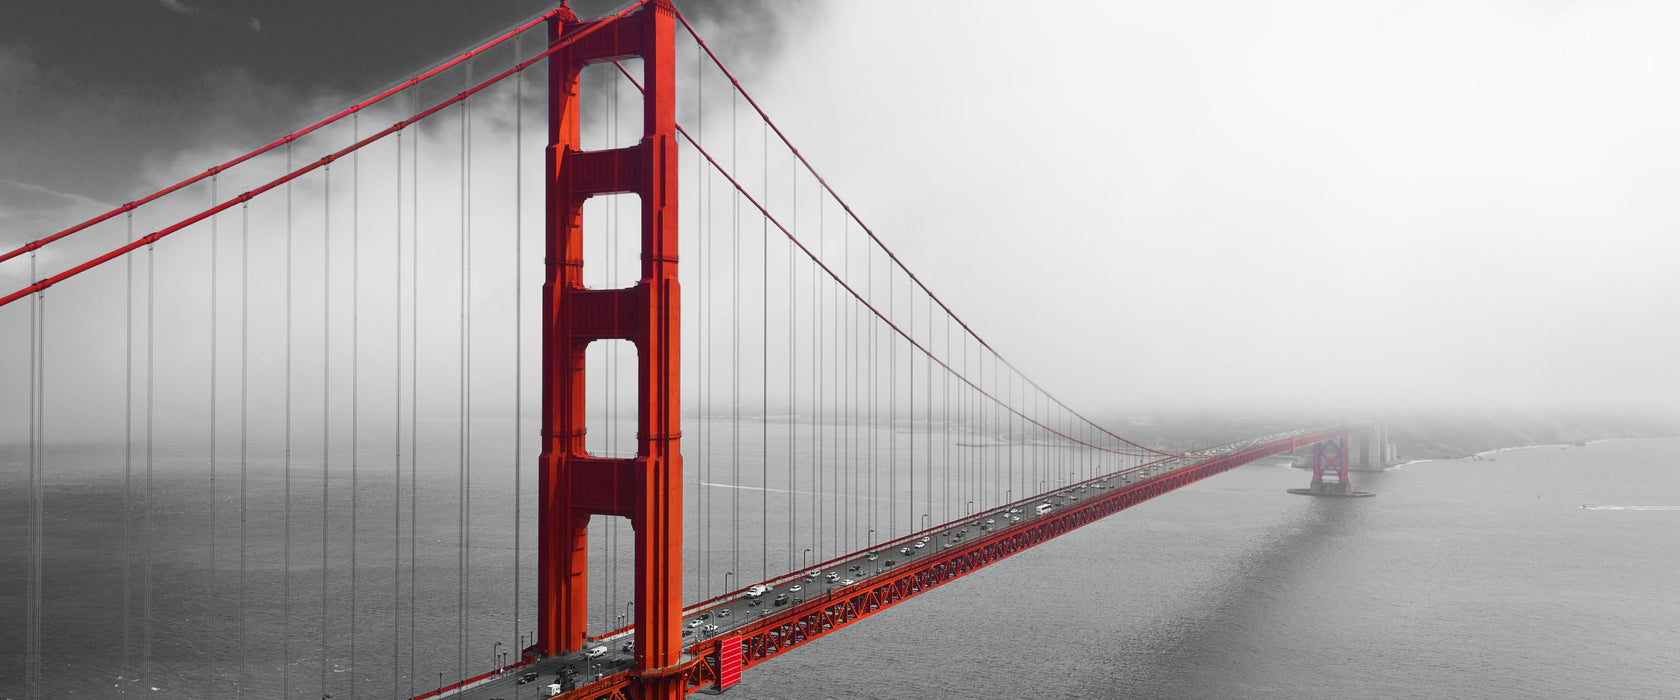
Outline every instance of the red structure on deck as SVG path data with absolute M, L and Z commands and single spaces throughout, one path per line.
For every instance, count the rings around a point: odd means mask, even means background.
M 543 656 L 580 650 L 586 633 L 588 523 L 593 514 L 627 517 L 635 528 L 635 675 L 646 698 L 682 698 L 684 668 L 681 645 L 682 467 L 680 452 L 680 292 L 678 283 L 677 176 L 674 109 L 674 10 L 668 0 L 651 0 L 635 13 L 613 20 L 580 21 L 567 9 L 549 22 L 551 47 L 590 32 L 549 58 L 550 142 L 547 153 L 547 270 L 544 288 L 543 443 L 539 475 L 538 627 L 535 651 Z M 637 350 L 639 393 L 637 456 L 628 460 L 592 457 L 585 450 L 585 350 L 589 342 L 608 339 L 630 340 Z M 645 62 L 644 135 L 638 145 L 588 152 L 579 148 L 579 74 L 588 64 L 640 57 Z M 582 206 L 591 196 L 632 192 L 641 198 L 642 274 L 635 286 L 616 290 L 588 290 L 583 284 Z

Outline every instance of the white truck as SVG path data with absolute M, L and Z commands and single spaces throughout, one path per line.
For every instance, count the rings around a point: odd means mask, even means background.
M 549 697 L 557 696 L 564 692 L 564 689 L 562 685 L 557 683 L 547 684 L 546 691 Z
M 761 596 L 771 590 L 769 586 L 760 584 L 750 587 L 744 595 L 748 598 L 756 598 Z

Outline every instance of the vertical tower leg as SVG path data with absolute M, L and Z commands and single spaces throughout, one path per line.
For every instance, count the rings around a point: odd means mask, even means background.
M 641 144 L 643 254 L 641 287 L 645 289 L 646 330 L 639 347 L 639 369 L 642 393 L 639 416 L 642 497 L 635 507 L 637 560 L 635 622 L 637 638 L 636 671 L 642 681 L 645 698 L 680 698 L 684 696 L 681 636 L 682 593 L 682 460 L 680 450 L 680 288 L 678 283 L 677 152 L 675 125 L 675 15 L 670 0 L 653 0 L 640 11 L 640 40 L 645 80 L 643 109 L 646 134 Z
M 1337 473 L 1338 479 L 1344 491 L 1348 490 L 1351 486 L 1349 475 L 1349 457 L 1351 437 L 1344 434 L 1337 442 Z

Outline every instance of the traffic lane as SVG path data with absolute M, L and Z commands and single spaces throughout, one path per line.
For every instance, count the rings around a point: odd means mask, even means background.
M 565 686 L 563 668 L 573 668 L 579 688 L 595 679 L 629 669 L 633 662 L 628 654 L 618 653 L 591 660 L 580 654 L 571 654 L 538 660 L 524 666 L 509 669 L 479 685 L 463 691 L 458 697 L 475 700 L 542 700 L 553 696 L 547 692 L 548 685 L 557 683 Z M 518 680 L 528 674 L 537 674 L 534 680 L 521 684 Z M 450 698 L 457 697 L 454 693 L 445 695 Z
M 782 608 L 808 601 L 814 595 L 824 595 L 856 585 L 925 556 L 1025 522 L 1040 515 L 1034 509 L 1017 506 L 1010 509 L 995 510 L 953 523 L 948 527 L 895 547 L 864 553 L 860 556 L 773 586 L 758 597 L 739 596 L 695 612 L 683 619 L 686 644 L 721 636 L 757 619 L 768 616 Z M 1077 499 L 1058 493 L 1045 498 L 1059 508 Z M 780 595 L 787 595 L 786 603 L 778 606 L 775 602 Z M 1075 491 L 1080 495 L 1089 491 Z

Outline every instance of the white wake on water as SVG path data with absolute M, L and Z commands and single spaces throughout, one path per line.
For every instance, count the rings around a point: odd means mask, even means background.
M 1583 505 L 1582 509 L 1593 510 L 1647 511 L 1680 511 L 1680 505 Z

